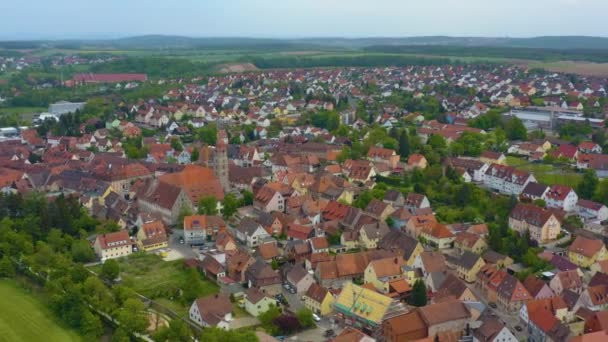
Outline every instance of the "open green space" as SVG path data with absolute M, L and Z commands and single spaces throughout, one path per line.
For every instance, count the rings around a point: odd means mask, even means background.
M 122 283 L 138 293 L 154 300 L 181 315 L 186 316 L 191 303 L 183 303 L 179 299 L 175 299 L 187 281 L 187 271 L 183 264 L 183 260 L 165 261 L 158 255 L 152 254 L 136 253 L 127 258 L 122 258 L 117 260 L 120 268 L 120 276 Z M 219 287 L 214 283 L 206 279 L 201 274 L 201 281 L 202 285 L 197 295 L 202 297 L 217 293 L 219 292 Z M 92 270 L 98 274 L 102 273 L 100 265 L 92 267 Z
M 532 173 L 539 182 L 547 185 L 556 184 L 566 185 L 575 188 L 582 179 L 582 175 L 572 170 L 565 166 L 540 163 L 532 163 L 519 157 L 508 156 L 506 161 L 509 166 L 512 166 Z
M 38 113 L 45 112 L 49 109 L 48 108 L 42 107 L 0 107 L 0 114 L 23 114 Z
M 74 332 L 63 327 L 53 319 L 53 315 L 47 308 L 44 303 L 33 294 L 27 292 L 12 281 L 2 280 L 0 283 L 0 296 L 3 298 L 0 301 L 0 341 L 71 341 L 81 341 L 82 339 Z

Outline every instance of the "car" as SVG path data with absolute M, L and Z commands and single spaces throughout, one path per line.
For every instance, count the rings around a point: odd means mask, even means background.
M 287 290 L 291 289 L 290 288 L 289 284 L 285 283 L 284 285 L 283 283 L 283 287 Z
M 524 329 L 520 326 L 518 324 L 516 327 L 515 325 L 515 330 L 519 332 L 520 332 Z
M 244 308 L 245 306 L 245 301 L 242 299 L 238 301 L 238 305 L 240 308 Z
M 182 246 L 185 242 L 183 238 L 180 238 L 179 240 L 179 244 L 182 244 Z
M 289 291 L 291 294 L 296 294 L 296 290 L 292 288 L 290 288 Z
M 317 322 L 320 322 L 321 320 L 321 319 L 317 314 L 313 313 L 312 315 L 314 320 Z
M 498 308 L 497 307 L 496 303 L 489 303 L 489 306 L 494 309 Z
M 324 334 L 325 337 L 330 338 L 335 336 L 335 332 L 331 329 L 329 329 L 325 331 Z

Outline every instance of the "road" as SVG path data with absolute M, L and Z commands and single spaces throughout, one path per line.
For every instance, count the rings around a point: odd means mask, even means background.
M 481 291 L 472 284 L 466 284 L 467 286 L 480 301 L 485 305 L 487 310 L 492 314 L 496 316 L 499 320 L 506 324 L 508 328 L 519 341 L 523 341 L 527 340 L 527 334 L 525 331 L 526 328 L 520 320 L 519 316 L 519 312 L 512 314 L 504 312 L 500 308 L 494 309 L 490 307 L 488 302 L 484 296 L 482 296 Z M 522 331 L 520 332 L 515 329 L 516 325 L 522 328 Z
M 546 249 L 552 249 L 556 247 L 557 247 L 557 245 L 564 243 L 570 240 L 572 234 L 568 233 L 565 235 L 560 239 L 544 244 L 540 245 L 540 247 L 542 247 Z M 563 230 L 561 231 L 565 232 L 567 231 Z

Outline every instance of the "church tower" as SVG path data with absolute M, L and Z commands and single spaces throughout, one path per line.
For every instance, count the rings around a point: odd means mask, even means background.
M 227 134 L 225 130 L 219 130 L 217 135 L 217 139 L 215 151 L 214 171 L 217 177 L 218 177 L 223 188 L 226 193 L 230 191 L 229 174 L 228 158 L 227 154 L 228 144 L 228 138 Z

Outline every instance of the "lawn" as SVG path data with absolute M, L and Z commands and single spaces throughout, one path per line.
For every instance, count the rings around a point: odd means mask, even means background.
M 572 170 L 567 167 L 541 163 L 531 163 L 521 158 L 508 156 L 506 161 L 508 165 L 533 173 L 538 182 L 549 185 L 554 184 L 560 184 L 569 186 L 575 188 L 581 180 L 582 175 Z
M 21 114 L 38 113 L 45 112 L 49 109 L 48 108 L 42 107 L 0 107 L 0 114 Z
M 4 298 L 0 302 L 0 341 L 83 341 L 75 332 L 63 327 L 53 319 L 53 315 L 41 301 L 33 295 L 18 287 L 14 282 L 4 280 L 0 282 L 0 295 Z
M 182 260 L 168 261 L 163 261 L 160 256 L 152 254 L 136 253 L 127 258 L 118 259 L 120 270 L 120 276 L 123 284 L 131 288 L 141 294 L 156 301 L 179 314 L 185 316 L 191 303 L 182 303 L 178 300 L 172 300 L 186 279 L 186 272 Z M 202 290 L 198 295 L 202 297 L 213 294 L 218 293 L 219 289 L 217 285 L 201 276 L 203 286 Z M 90 269 L 97 273 L 101 272 L 101 266 L 95 266 Z

